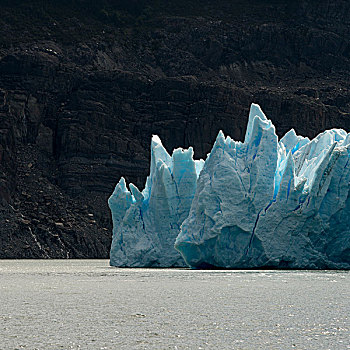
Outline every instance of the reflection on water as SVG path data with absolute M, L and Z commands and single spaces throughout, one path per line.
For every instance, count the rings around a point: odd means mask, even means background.
M 149 269 L 121 269 L 109 267 L 107 260 L 0 260 L 0 350 L 23 349 L 55 350 L 60 349 L 220 349 L 350 349 L 350 271 L 285 271 L 267 270 L 251 271 L 229 270 Z

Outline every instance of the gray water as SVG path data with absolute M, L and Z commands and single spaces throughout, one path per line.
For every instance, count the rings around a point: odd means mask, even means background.
M 121 269 L 109 267 L 107 260 L 0 260 L 0 350 L 25 349 L 55 350 L 60 349 L 276 349 L 350 349 L 350 272 L 318 271 L 205 271 L 182 269 Z

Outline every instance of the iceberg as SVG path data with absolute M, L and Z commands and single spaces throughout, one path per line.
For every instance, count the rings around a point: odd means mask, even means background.
M 191 147 L 186 150 L 180 148 L 175 149 L 171 157 L 167 152 L 158 136 L 153 136 L 151 147 L 151 159 L 150 174 L 147 179 L 145 187 L 142 192 L 133 184 L 129 184 L 130 192 L 127 188 L 125 179 L 121 178 L 108 202 L 112 214 L 113 226 L 113 235 L 110 256 L 110 262 L 111 266 L 128 267 L 174 267 L 186 266 L 179 252 L 174 249 L 174 242 L 180 230 L 181 224 L 188 215 L 193 198 L 195 193 L 198 175 L 204 164 L 203 160 L 193 160 L 193 151 Z
M 293 128 L 279 141 L 274 127 L 258 105 L 252 103 L 244 142 L 234 141 L 220 131 L 210 153 L 205 161 L 193 159 L 193 149 L 176 149 L 170 157 L 157 136 L 152 137 L 150 174 L 142 193 L 131 183 L 129 191 L 122 177 L 109 200 L 113 223 L 113 235 L 110 264 L 116 266 L 145 267 L 167 267 L 188 265 L 193 268 L 253 268 L 350 269 L 350 134 L 340 129 L 327 130 L 311 140 L 297 135 Z

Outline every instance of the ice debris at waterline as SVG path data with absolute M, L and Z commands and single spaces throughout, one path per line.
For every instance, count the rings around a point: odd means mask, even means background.
M 192 158 L 192 149 L 187 151 L 175 150 L 171 159 L 156 136 L 152 142 L 151 171 L 142 194 L 131 184 L 132 196 L 121 179 L 109 201 L 113 216 L 114 232 L 111 253 L 111 264 L 118 266 L 178 266 L 181 262 L 172 247 L 175 239 L 175 247 L 182 255 L 187 264 L 192 267 L 252 268 L 265 267 L 288 268 L 350 268 L 350 198 L 349 193 L 350 171 L 350 135 L 340 128 L 325 131 L 312 140 L 296 135 L 292 129 L 279 142 L 273 125 L 266 117 L 258 105 L 252 104 L 244 143 L 227 138 L 220 132 L 213 147 L 204 164 L 200 161 L 197 168 Z M 180 186 L 183 177 L 187 180 Z M 174 171 L 178 166 L 182 171 Z
M 180 230 L 181 224 L 188 215 L 195 192 L 198 175 L 204 164 L 203 160 L 193 160 L 193 148 L 185 150 L 179 148 L 174 151 L 171 157 L 164 148 L 158 136 L 153 136 L 151 148 L 151 161 L 150 174 L 147 179 L 145 188 L 141 193 L 134 184 L 130 184 L 131 194 L 127 188 L 124 178 L 121 178 L 109 200 L 109 205 L 111 210 L 114 230 L 110 258 L 110 264 L 114 266 L 133 267 L 161 267 L 186 266 L 179 252 L 174 249 L 174 242 Z

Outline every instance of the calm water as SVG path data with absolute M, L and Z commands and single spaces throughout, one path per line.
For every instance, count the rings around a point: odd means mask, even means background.
M 0 349 L 8 350 L 17 349 L 114 349 L 285 349 L 350 349 L 350 272 L 274 271 L 201 271 L 181 269 L 119 269 L 109 267 L 106 260 L 35 260 L 10 261 L 0 260 Z

